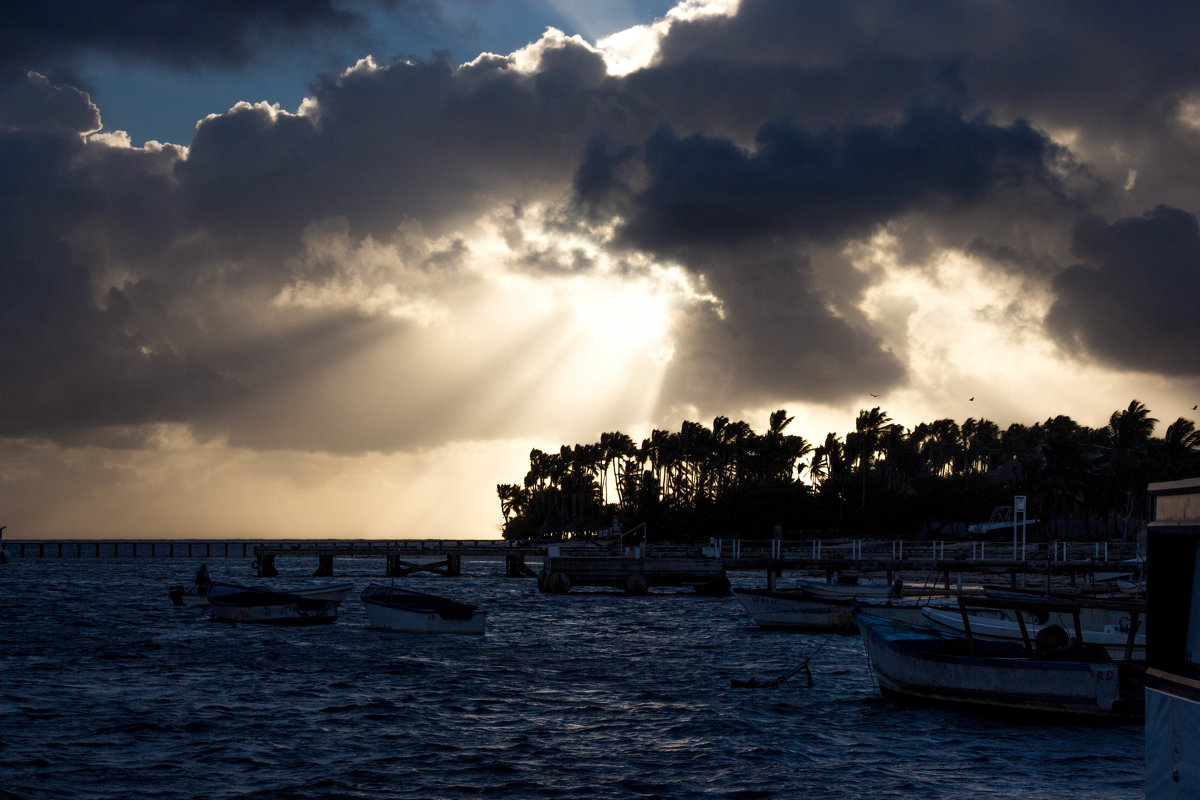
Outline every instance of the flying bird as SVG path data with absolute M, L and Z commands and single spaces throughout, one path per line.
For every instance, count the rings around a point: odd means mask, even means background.
M 871 397 L 876 398 L 878 397 L 878 395 L 873 393 L 869 393 Z
M 969 398 L 969 401 L 974 401 L 975 397 L 973 396 Z

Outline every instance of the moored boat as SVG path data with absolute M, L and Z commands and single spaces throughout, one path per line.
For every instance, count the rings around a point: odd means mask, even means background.
M 803 589 L 786 589 L 780 590 L 735 588 L 731 591 L 759 627 L 771 629 L 825 630 L 851 632 L 855 629 L 851 602 L 818 598 Z
M 487 612 L 473 605 L 438 596 L 392 586 L 371 583 L 361 594 L 368 618 L 371 627 L 392 631 L 423 633 L 448 633 L 485 634 Z
M 214 583 L 207 592 L 212 619 L 223 622 L 302 626 L 334 623 L 337 619 L 338 600 L 316 598 L 261 588 L 219 583 Z
M 789 629 L 813 631 L 836 631 L 853 633 L 858 630 L 853 618 L 855 608 L 883 617 L 917 624 L 923 622 L 922 609 L 930 603 L 938 604 L 949 602 L 947 597 L 904 598 L 839 596 L 823 597 L 806 588 L 781 589 L 777 590 L 736 588 L 732 592 L 759 627 L 770 629 Z
M 1090 617 L 1101 620 L 1104 626 L 1100 629 L 1091 628 L 1082 622 L 1076 636 L 1082 643 L 1101 645 L 1113 659 L 1145 660 L 1144 610 L 1133 603 L 1119 608 L 1104 609 L 1092 606 L 1081 606 L 1078 601 L 1045 598 L 1035 612 L 1025 609 L 989 609 L 987 614 L 981 609 L 950 608 L 926 608 L 922 610 L 926 625 L 963 634 L 969 629 L 976 638 L 1021 642 L 1053 624 L 1068 630 L 1074 627 L 1073 618 L 1076 613 L 1083 619 L 1084 612 L 1090 612 Z M 1038 602 L 1031 598 L 1025 601 L 1034 606 Z
M 1135 691 L 1123 689 L 1120 669 L 1101 648 L 1085 647 L 1031 655 L 1023 645 L 1016 642 L 980 639 L 923 626 L 916 626 L 857 612 L 854 617 L 862 634 L 871 668 L 878 682 L 881 693 L 900 698 L 998 711 L 1121 719 L 1141 717 L 1142 707 Z
M 353 589 L 353 582 L 340 583 L 308 587 L 294 587 L 275 590 L 264 587 L 251 587 L 286 594 L 293 594 L 307 599 L 320 600 L 329 600 L 339 603 L 345 599 Z M 169 587 L 168 592 L 173 604 L 188 606 L 207 605 L 209 601 L 206 592 L 195 586 L 187 589 L 181 585 L 174 585 Z

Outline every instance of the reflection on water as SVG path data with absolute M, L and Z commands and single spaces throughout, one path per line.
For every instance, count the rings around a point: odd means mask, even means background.
M 356 594 L 344 603 L 336 625 L 286 630 L 210 623 L 205 609 L 170 606 L 166 586 L 188 581 L 200 559 L 18 559 L 0 569 L 0 798 L 339 798 L 374 795 L 393 798 L 492 797 L 837 798 L 1137 798 L 1143 795 L 1143 731 L 1137 725 L 1024 725 L 955 711 L 899 706 L 878 698 L 859 638 L 757 631 L 735 599 L 678 594 L 637 597 L 580 591 L 564 596 L 539 594 L 533 579 L 504 579 L 502 563 L 464 564 L 464 578 L 402 578 L 403 585 L 478 603 L 491 612 L 485 637 L 406 635 L 370 630 Z M 824 643 L 812 664 L 815 686 L 797 679 L 774 691 L 733 689 L 730 679 L 768 679 L 785 673 Z M 382 574 L 382 561 L 341 559 L 336 567 L 360 589 Z M 252 581 L 246 560 L 208 558 L 217 580 Z M 319 584 L 304 559 L 282 559 L 282 581 Z

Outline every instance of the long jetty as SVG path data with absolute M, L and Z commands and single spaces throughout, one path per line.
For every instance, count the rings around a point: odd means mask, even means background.
M 558 542 L 520 542 L 501 540 L 402 539 L 398 540 L 2 540 L 10 558 L 248 558 L 259 577 L 275 577 L 278 558 L 305 557 L 317 560 L 316 576 L 334 576 L 336 558 L 383 558 L 385 576 L 401 577 L 424 571 L 448 577 L 461 576 L 463 560 L 504 560 L 507 577 L 537 577 L 544 591 L 569 591 L 572 586 L 607 586 L 638 594 L 653 586 L 692 586 L 703 592 L 728 592 L 727 572 L 763 572 L 770 588 L 786 572 L 824 575 L 829 581 L 850 574 L 886 576 L 888 582 L 899 576 L 951 584 L 965 575 L 1008 576 L 1013 586 L 1030 578 L 1064 580 L 1073 585 L 1102 573 L 1134 572 L 1138 566 L 1125 560 L 1138 556 L 1132 546 L 1113 542 L 1042 542 L 1028 547 L 1005 541 L 920 541 L 841 539 L 769 540 L 713 539 L 704 547 L 665 543 L 625 547 L 585 540 Z M 542 558 L 540 573 L 526 564 L 527 558 Z

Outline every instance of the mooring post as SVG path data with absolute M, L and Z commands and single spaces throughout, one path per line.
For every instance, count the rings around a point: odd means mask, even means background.
M 461 574 L 461 554 L 455 553 L 447 553 L 446 572 L 446 577 L 459 577 Z
M 505 555 L 506 563 L 506 577 L 523 577 L 525 571 L 524 558 L 524 554 L 520 553 L 511 553 Z
M 314 574 L 315 577 L 331 577 L 334 575 L 333 566 L 333 554 L 318 554 L 319 562 L 318 567 Z

